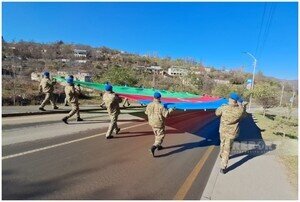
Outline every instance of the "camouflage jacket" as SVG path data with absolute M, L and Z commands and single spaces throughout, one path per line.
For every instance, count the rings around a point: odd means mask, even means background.
M 123 101 L 122 100 L 119 96 L 112 92 L 105 92 L 103 95 L 103 100 L 107 109 L 109 115 L 119 115 L 120 113 L 119 103 Z
M 45 93 L 52 93 L 54 90 L 54 86 L 56 83 L 56 81 L 51 80 L 48 78 L 42 78 L 42 79 L 39 86 L 39 91 Z
M 155 128 L 160 128 L 164 127 L 165 123 L 165 120 L 170 113 L 171 113 L 172 109 L 167 110 L 160 102 L 159 100 L 155 99 L 151 103 L 147 105 L 146 109 L 145 114 L 149 115 L 148 116 L 149 125 Z
M 221 121 L 219 130 L 220 134 L 226 136 L 230 137 L 235 138 L 239 132 L 239 122 L 241 119 L 244 113 L 244 109 L 240 107 L 236 104 L 237 105 L 231 104 L 227 104 L 229 105 L 224 105 L 218 108 L 215 113 L 216 113 L 216 115 L 221 117 Z
M 81 90 L 77 88 L 73 85 L 66 85 L 65 87 L 65 91 L 66 97 L 68 101 L 68 102 L 72 103 L 76 103 L 78 102 L 78 98 L 81 92 L 79 91 Z

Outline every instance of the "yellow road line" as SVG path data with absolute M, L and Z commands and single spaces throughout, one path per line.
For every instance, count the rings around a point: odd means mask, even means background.
M 183 200 L 190 189 L 192 185 L 196 179 L 198 175 L 202 169 L 209 156 L 213 150 L 214 148 L 214 146 L 210 146 L 206 151 L 200 160 L 194 168 L 190 174 L 186 179 L 185 181 L 177 192 L 174 198 L 174 200 Z

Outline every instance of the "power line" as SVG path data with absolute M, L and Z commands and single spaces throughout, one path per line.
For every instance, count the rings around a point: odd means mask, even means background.
M 261 54 L 262 54 L 265 47 L 266 42 L 269 35 L 270 29 L 273 19 L 274 13 L 275 13 L 276 5 L 275 3 L 272 3 L 270 9 L 268 18 L 265 30 L 264 29 L 264 33 L 262 39 L 262 43 L 260 49 L 258 53 L 258 57 L 260 60 Z
M 264 8 L 261 22 L 260 29 L 258 37 L 257 44 L 255 51 L 255 55 L 257 55 L 258 51 L 257 53 L 260 43 L 261 35 L 263 27 L 265 16 L 266 7 L 267 3 L 264 3 Z

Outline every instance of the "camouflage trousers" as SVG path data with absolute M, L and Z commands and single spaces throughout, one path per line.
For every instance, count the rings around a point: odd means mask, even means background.
M 125 105 L 130 106 L 130 104 L 128 98 L 125 98 L 122 105 L 125 107 Z
M 100 104 L 100 107 L 104 107 L 105 106 L 105 102 L 103 100 Z
M 110 120 L 111 120 L 108 130 L 106 134 L 106 137 L 108 137 L 112 135 L 113 130 L 118 130 L 117 119 L 118 121 L 118 116 L 117 114 L 115 115 L 110 115 Z
M 68 99 L 66 97 L 64 100 L 64 104 L 65 106 L 68 105 Z
M 54 100 L 53 93 L 45 93 L 45 97 L 43 101 L 40 106 L 40 108 L 44 108 L 46 104 L 50 101 L 51 104 L 53 108 L 56 107 L 55 101 Z
M 160 146 L 162 143 L 165 136 L 165 128 L 163 127 L 161 128 L 152 128 L 155 136 L 155 141 L 153 145 L 156 146 Z
M 221 168 L 224 169 L 226 168 L 228 163 L 229 157 L 233 144 L 235 138 L 233 137 L 228 137 L 221 134 L 220 135 L 221 140 L 220 147 L 220 152 L 221 164 Z
M 72 108 L 72 109 L 66 117 L 66 118 L 70 118 L 71 117 L 75 114 L 77 114 L 77 118 L 80 118 L 79 105 L 79 104 L 75 102 L 76 103 L 72 102 L 70 103 Z

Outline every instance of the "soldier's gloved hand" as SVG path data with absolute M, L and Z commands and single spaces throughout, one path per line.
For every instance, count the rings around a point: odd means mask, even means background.
M 175 110 L 175 108 L 169 108 L 168 111 L 171 112 Z

